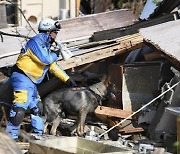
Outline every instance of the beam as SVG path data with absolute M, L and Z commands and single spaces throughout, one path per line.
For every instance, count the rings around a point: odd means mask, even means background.
M 136 128 L 135 127 L 133 128 L 124 128 L 120 130 L 119 129 L 120 133 L 124 134 L 128 134 L 135 133 L 144 132 L 144 129 L 140 127 Z
M 175 12 L 172 12 L 174 13 L 164 15 L 157 18 L 152 19 L 150 20 L 138 22 L 134 24 L 124 27 L 122 27 L 111 29 L 103 30 L 95 32 L 94 33 L 92 37 L 92 40 L 95 41 L 105 40 L 109 39 L 113 39 L 119 37 L 121 37 L 127 35 L 131 35 L 137 33 L 138 33 L 139 29 L 142 28 L 148 27 L 159 24 L 170 21 L 174 20 L 174 16 L 179 13 Z
M 116 45 L 110 46 L 107 47 L 102 49 L 98 49 L 92 52 L 80 55 L 78 55 L 67 60 L 66 61 L 62 60 L 58 62 L 62 69 L 66 70 L 72 68 L 86 64 L 94 62 L 107 58 L 116 56 L 121 54 L 127 52 L 140 48 L 144 45 L 143 42 L 143 38 L 140 34 L 136 33 L 138 34 L 129 35 L 124 37 L 118 38 L 116 39 L 117 43 Z
M 109 107 L 102 106 L 98 106 L 95 111 L 95 114 L 104 115 L 113 117 L 122 118 L 126 118 L 132 114 L 132 112 L 128 111 L 127 111 L 120 109 Z M 132 117 L 128 118 L 131 119 L 132 119 Z M 133 118 L 135 118 L 134 116 Z

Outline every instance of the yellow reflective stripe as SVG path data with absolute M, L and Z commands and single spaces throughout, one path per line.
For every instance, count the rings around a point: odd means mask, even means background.
M 60 79 L 64 82 L 66 82 L 69 78 L 69 77 L 63 70 L 62 71 L 60 67 L 58 67 L 58 66 L 55 62 L 51 64 L 49 68 L 49 71 L 54 74 L 54 75 Z
M 27 54 L 35 61 L 44 66 L 46 65 L 46 64 L 39 60 L 33 53 L 30 49 L 27 49 Z
M 23 70 L 27 76 L 33 80 L 33 81 L 39 79 L 43 74 L 44 68 L 45 66 L 40 64 L 36 62 L 32 59 L 31 58 L 30 56 L 26 55 L 22 56 L 20 56 L 17 61 L 16 63 L 19 69 Z
M 14 99 L 13 103 L 18 103 L 16 102 L 21 103 L 22 103 L 22 104 L 27 102 L 27 95 L 28 91 L 26 90 L 17 90 L 19 91 L 14 91 Z

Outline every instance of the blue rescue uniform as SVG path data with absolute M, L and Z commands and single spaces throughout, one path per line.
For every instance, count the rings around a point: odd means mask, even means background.
M 16 68 L 13 72 L 11 76 L 11 80 L 14 92 L 14 99 L 12 108 L 10 112 L 10 119 L 6 128 L 7 133 L 14 139 L 18 138 L 18 132 L 20 128 L 20 125 L 25 115 L 25 111 L 28 107 L 32 111 L 31 116 L 31 122 L 34 132 L 41 134 L 43 133 L 44 123 L 42 119 L 39 115 L 39 110 L 38 103 L 41 101 L 38 93 L 36 85 L 42 82 L 47 72 L 48 71 L 53 74 L 64 82 L 66 82 L 70 77 L 58 66 L 56 62 L 58 58 L 55 53 L 51 52 L 49 42 L 50 36 L 44 33 L 40 33 L 29 40 L 19 56 L 16 63 Z

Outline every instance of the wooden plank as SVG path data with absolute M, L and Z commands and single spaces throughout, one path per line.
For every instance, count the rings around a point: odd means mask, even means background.
M 135 133 L 139 132 L 143 132 L 144 130 L 144 129 L 140 127 L 136 128 L 132 125 L 131 119 L 122 124 L 117 126 L 116 128 L 118 129 L 120 133 L 125 134 Z M 108 114 L 110 110 L 106 111 L 108 110 L 104 110 L 103 114 L 101 114 L 98 110 L 98 114 L 95 115 L 110 127 L 112 127 L 120 122 L 118 121 L 120 120 L 117 120 L 118 117 L 116 116 L 115 120 L 114 117 L 111 116 L 115 113 L 114 112 L 110 113 L 112 115 L 108 116 L 110 114 Z M 119 115 L 117 116 L 123 117 L 123 116 L 125 117 L 128 112 L 129 111 L 125 112 L 127 111 L 122 111 L 126 114 L 124 116 L 122 112 L 122 116 L 121 114 L 120 116 L 121 113 L 116 113 Z M 115 112 L 119 110 L 117 109 L 111 108 L 113 112 L 114 110 Z M 96 111 L 95 112 L 96 114 Z
M 76 16 L 79 16 L 80 4 L 80 0 L 76 0 Z
M 160 17 L 145 21 L 138 22 L 132 25 L 126 26 L 127 27 L 122 27 L 111 29 L 107 29 L 95 32 L 94 33 L 92 37 L 92 40 L 95 41 L 105 40 L 112 39 L 119 37 L 125 36 L 126 35 L 130 35 L 138 32 L 140 28 L 150 27 L 151 26 L 166 22 L 174 20 L 174 14 L 177 14 L 177 12 L 173 12 L 172 14 L 168 14 Z
M 140 127 L 136 128 L 135 127 L 133 128 L 124 128 L 119 130 L 121 133 L 126 134 L 134 133 L 143 132 L 144 130 L 144 129 Z
M 20 150 L 28 150 L 29 148 L 29 143 L 27 142 L 16 142 L 17 145 Z
M 147 61 L 151 61 L 155 59 L 161 58 L 161 54 L 157 52 L 152 52 L 154 53 L 150 53 L 144 54 L 144 56 L 146 60 Z
M 0 154 L 23 154 L 19 148 L 18 147 L 15 141 L 10 138 L 10 136 L 9 136 L 5 133 L 0 132 Z
M 122 118 L 126 118 L 132 114 L 132 112 L 119 109 L 115 108 L 108 107 L 102 106 L 98 106 L 95 111 L 96 114 L 104 115 L 114 117 Z M 133 118 L 128 118 L 131 119 Z
M 118 40 L 116 41 L 120 43 L 119 44 L 102 49 L 97 50 L 92 52 L 77 56 L 73 57 L 72 58 L 65 61 L 63 60 L 59 61 L 58 63 L 64 70 L 79 66 L 89 63 L 101 60 L 105 58 L 107 58 L 122 54 L 123 53 L 134 50 L 134 49 L 141 48 L 143 45 L 143 37 L 139 34 L 134 34 L 132 35 L 131 35 L 116 39 Z

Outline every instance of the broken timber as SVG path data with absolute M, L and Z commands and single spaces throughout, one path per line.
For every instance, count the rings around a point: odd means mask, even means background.
M 98 106 L 95 111 L 96 114 L 104 115 L 108 116 L 121 118 L 125 118 L 129 117 L 132 113 L 133 112 L 123 110 L 121 109 L 114 108 L 102 106 Z M 128 118 L 131 119 L 132 119 L 132 117 Z M 135 118 L 134 116 L 133 118 Z
M 122 54 L 123 53 L 131 51 L 135 49 L 141 48 L 143 45 L 143 38 L 140 34 L 136 33 L 138 34 L 129 35 L 124 37 L 122 37 L 115 39 L 117 43 L 114 45 L 106 47 L 107 48 L 99 49 L 95 50 L 88 53 L 83 53 L 85 54 L 75 56 L 65 61 L 64 60 L 58 61 L 58 63 L 61 67 L 61 68 L 65 70 L 69 69 L 86 64 L 101 60 L 106 58 L 111 57 Z M 38 89 L 41 96 L 45 95 L 48 92 L 58 85 L 59 81 L 60 80 L 56 78 L 52 80 L 43 85 L 41 85 Z M 50 88 L 47 88 L 48 87 Z
M 136 33 L 138 34 L 129 35 L 124 37 L 118 38 L 116 39 L 117 43 L 118 44 L 108 47 L 107 47 L 103 49 L 98 49 L 92 52 L 81 55 L 76 55 L 78 56 L 72 57 L 72 58 L 65 61 L 63 60 L 59 61 L 58 64 L 65 70 L 79 66 L 93 62 L 101 60 L 105 58 L 111 57 L 122 54 L 123 53 L 137 49 L 142 47 L 143 45 L 143 38 L 140 34 Z
M 139 127 L 136 128 L 131 124 L 133 119 L 137 119 L 138 115 L 135 115 L 132 117 L 129 117 L 132 113 L 131 111 L 128 111 L 115 108 L 102 106 L 98 106 L 95 111 L 96 116 L 103 121 L 108 124 L 108 126 L 112 127 L 118 123 L 120 122 L 114 119 L 111 119 L 111 117 L 119 118 L 124 119 L 122 118 L 127 118 L 128 116 L 130 121 L 129 120 L 128 124 L 119 126 L 117 126 L 118 131 L 124 134 L 128 134 L 132 133 L 143 132 L 144 130 L 143 128 Z

